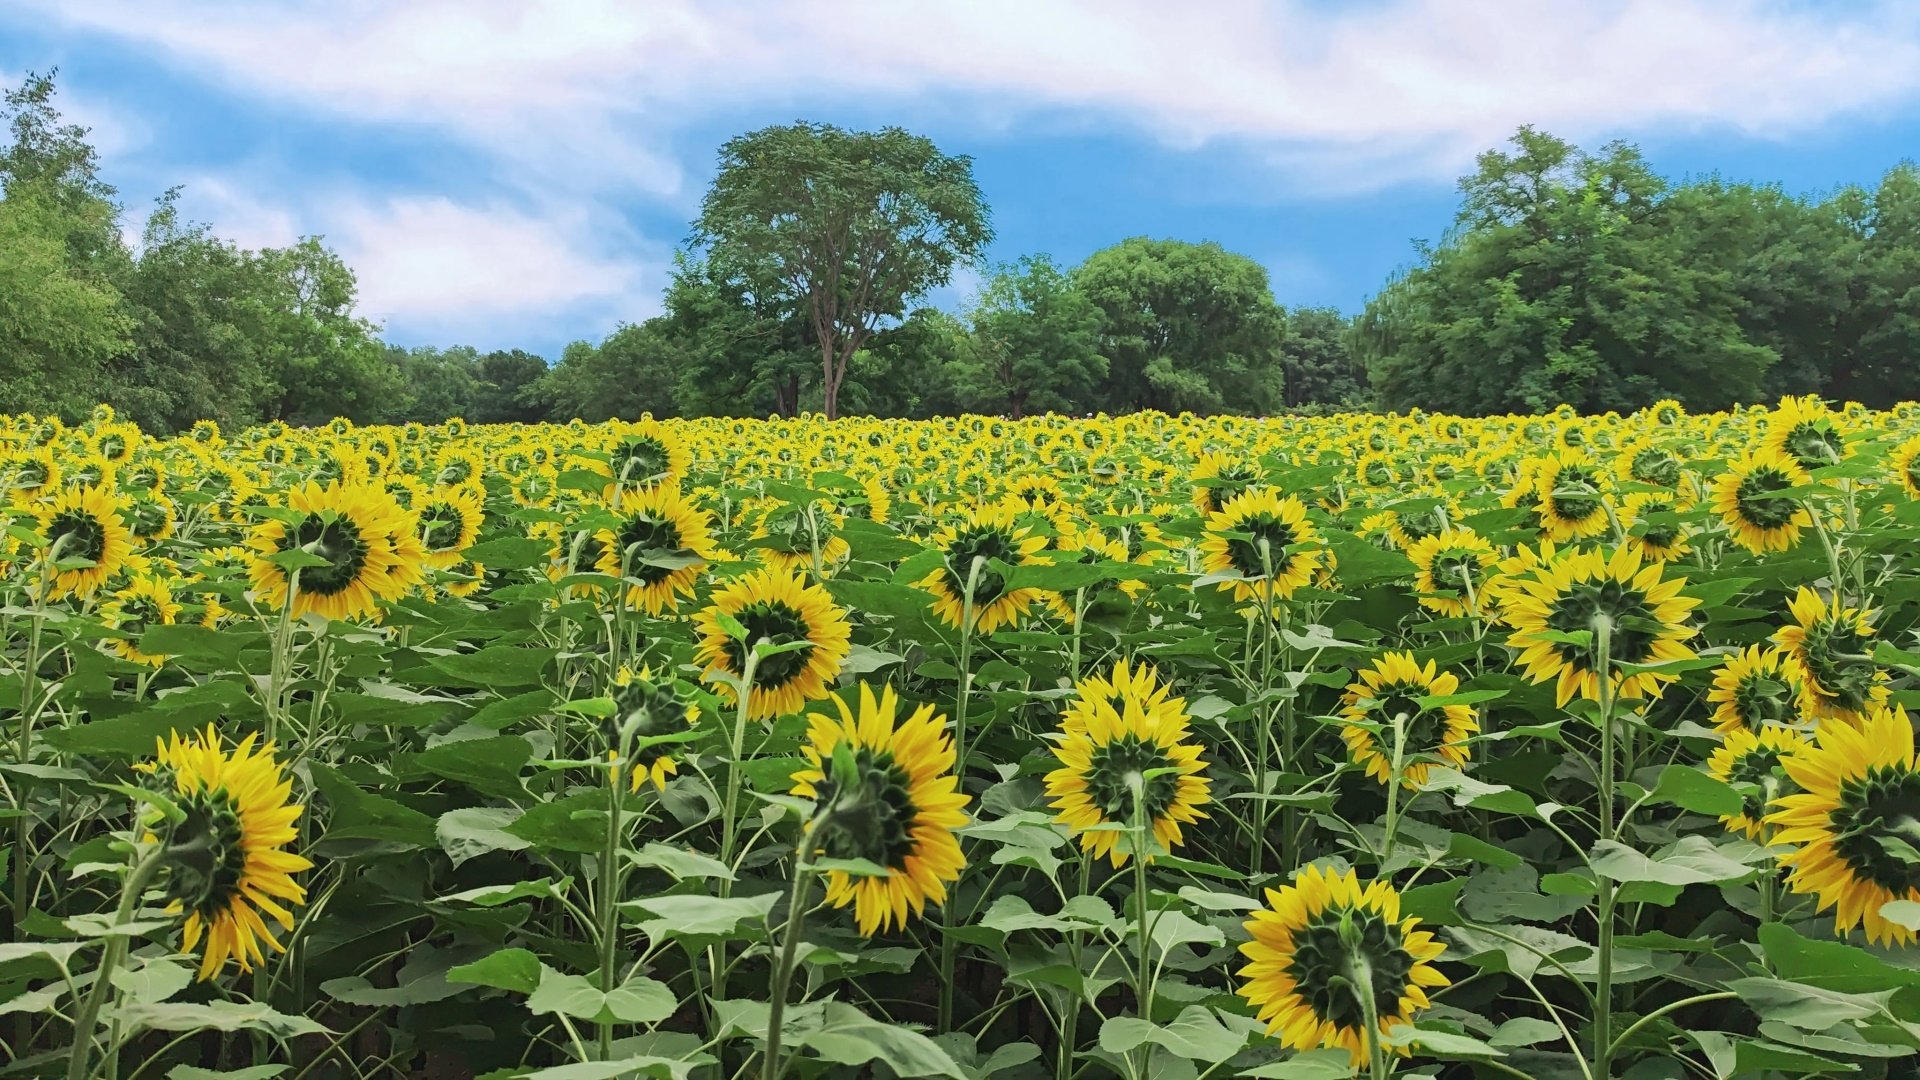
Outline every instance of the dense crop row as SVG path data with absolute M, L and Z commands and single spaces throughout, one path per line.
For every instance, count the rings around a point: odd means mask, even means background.
M 0 720 L 9 942 L 0 945 L 1 1073 L 85 1076 L 732 1076 L 1176 1077 L 1913 1075 L 1920 1029 L 1920 777 L 1908 711 L 1920 671 L 1920 411 L 1834 410 L 1814 400 L 1699 417 L 1669 402 L 1632 416 L 954 419 L 922 423 L 712 420 L 548 426 L 267 429 L 152 439 L 101 408 L 86 425 L 0 417 Z

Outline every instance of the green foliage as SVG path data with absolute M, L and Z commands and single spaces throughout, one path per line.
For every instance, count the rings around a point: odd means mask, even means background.
M 1215 243 L 1193 243 L 1135 237 L 1095 253 L 1074 273 L 1075 282 L 1101 314 L 1101 350 L 1110 363 L 1101 399 L 1108 410 L 1158 409 L 1168 411 L 1266 413 L 1282 405 L 1284 316 L 1273 298 L 1265 269 L 1248 257 L 1232 253 Z
M 820 353 L 824 411 L 828 420 L 839 416 L 839 394 L 852 358 L 885 319 L 902 317 L 909 301 L 948 281 L 956 265 L 975 260 L 993 236 L 986 206 L 967 157 L 943 155 L 931 141 L 896 128 L 860 133 L 823 124 L 800 123 L 761 129 L 732 139 L 721 148 L 718 173 L 704 199 L 693 232 L 724 280 L 737 281 L 763 305 L 804 313 Z
M 1073 412 L 1087 410 L 1110 366 L 1099 350 L 1102 315 L 1083 291 L 1046 256 L 1032 256 L 998 269 L 986 284 L 970 313 L 974 347 L 960 365 L 963 403 L 973 411 L 1000 412 L 1015 418 L 1042 411 Z

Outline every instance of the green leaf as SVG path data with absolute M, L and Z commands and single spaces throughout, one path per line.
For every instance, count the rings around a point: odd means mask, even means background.
M 1488 1039 L 1489 1046 L 1500 1048 L 1512 1048 L 1532 1046 L 1561 1039 L 1560 1029 L 1550 1021 L 1529 1017 L 1516 1017 L 1503 1023 Z
M 552 545 L 546 540 L 518 537 L 501 537 L 472 545 L 461 553 L 464 558 L 477 562 L 491 570 L 520 570 L 544 565 L 549 558 Z
M 231 1071 L 212 1070 L 184 1064 L 173 1066 L 166 1075 L 169 1080 L 270 1080 L 285 1073 L 292 1066 L 280 1064 L 258 1065 Z
M 582 791 L 553 801 L 536 803 L 503 830 L 537 848 L 578 853 L 597 853 L 602 850 L 606 839 L 607 798 L 599 792 Z
M 678 1009 L 678 999 L 665 984 L 643 977 L 636 977 L 609 992 L 604 992 L 583 976 L 562 974 L 542 965 L 539 971 L 538 985 L 526 1001 L 527 1008 L 537 1014 L 556 1013 L 595 1023 L 655 1024 L 672 1015 Z
M 1755 873 L 1754 867 L 1726 856 L 1707 837 L 1688 836 L 1651 857 L 1613 841 L 1601 840 L 1595 844 L 1591 858 L 1594 871 L 1618 882 L 1648 882 L 1677 886 L 1712 883 L 1720 884 L 1744 881 Z
M 133 1002 L 123 1005 L 115 1011 L 116 1018 L 131 1031 L 145 1029 L 173 1032 L 258 1030 L 282 1041 L 303 1035 L 322 1035 L 331 1033 L 326 1027 L 304 1016 L 289 1016 L 257 1003 L 215 1002 L 206 1004 Z
M 736 880 L 736 875 L 726 865 L 715 858 L 660 842 L 650 842 L 637 852 L 630 853 L 628 858 L 631 865 L 662 870 L 677 880 L 691 880 L 712 878 L 729 881 Z
M 1920 902 L 1902 899 L 1888 902 L 1882 905 L 1879 910 L 1880 917 L 1894 924 L 1913 931 L 1920 931 Z
M 621 911 L 649 917 L 640 921 L 641 930 L 650 937 L 690 937 L 705 936 L 728 937 L 737 936 L 743 923 L 755 927 L 763 926 L 779 896 L 771 892 L 757 896 L 725 898 L 693 894 L 650 897 L 618 904 Z
M 1398 1024 L 1387 1031 L 1382 1038 L 1382 1045 L 1408 1048 L 1420 1055 L 1440 1058 L 1444 1060 L 1477 1059 L 1505 1056 L 1503 1051 L 1480 1040 L 1461 1034 L 1436 1028 Z
M 1456 807 L 1468 807 L 1532 818 L 1539 815 L 1533 799 L 1524 792 L 1500 785 L 1485 783 L 1449 768 L 1434 767 L 1430 770 L 1426 790 L 1450 793 Z
M 444 813 L 435 824 L 435 837 L 442 851 L 446 853 L 455 867 L 475 857 L 494 851 L 519 851 L 530 847 L 530 842 L 504 830 L 520 816 L 518 811 L 505 807 L 464 807 Z
M 1715 817 L 1730 816 L 1741 812 L 1743 800 L 1734 788 L 1698 769 L 1681 765 L 1668 765 L 1661 772 L 1649 801 L 1670 803 L 1692 812 Z
M 523 797 L 526 791 L 518 775 L 533 755 L 532 745 L 525 738 L 511 735 L 497 735 L 491 737 L 443 742 L 405 758 L 406 765 L 431 775 L 463 783 L 479 791 L 507 798 Z
M 1761 925 L 1758 930 L 1759 941 L 1776 974 L 1781 978 L 1843 992 L 1871 992 L 1890 988 L 1920 986 L 1920 970 L 1893 966 L 1862 949 L 1839 942 L 1808 939 L 1782 923 L 1773 922 Z
M 427 663 L 441 675 L 437 684 L 483 688 L 538 686 L 543 674 L 553 663 L 552 652 L 507 645 L 488 646 L 473 653 L 457 653 L 427 656 Z
M 1895 991 L 1881 991 L 1868 994 L 1854 994 L 1774 978 L 1751 977 L 1731 980 L 1726 985 L 1762 1019 L 1776 1021 L 1812 1031 L 1823 1031 L 1838 1024 L 1872 1017 L 1884 1011 Z
M 522 948 L 507 948 L 495 952 L 475 962 L 454 967 L 448 970 L 446 977 L 449 982 L 460 982 L 503 989 L 523 994 L 531 994 L 538 988 L 543 967 L 538 957 L 530 951 Z
M 1225 1062 L 1243 1049 L 1248 1039 L 1248 1031 L 1232 1031 L 1220 1022 L 1214 1011 L 1194 1004 L 1183 1009 L 1171 1024 L 1157 1025 L 1134 1017 L 1118 1016 L 1107 1019 L 1099 1032 L 1099 1043 L 1102 1049 L 1115 1054 L 1126 1054 L 1145 1044 L 1157 1045 L 1180 1057 L 1213 1065 Z
M 572 882 L 572 878 L 562 878 L 557 882 L 549 878 L 498 885 L 483 886 L 439 897 L 439 903 L 460 903 L 483 907 L 495 907 L 526 898 L 557 898 L 565 895 Z
M 419 848 L 435 846 L 435 823 L 432 818 L 384 796 L 363 790 L 332 767 L 314 761 L 310 766 L 316 787 L 332 808 L 328 829 L 321 843 L 347 841 L 378 841 Z
M 1239 1071 L 1236 1075 L 1253 1080 L 1350 1080 L 1356 1073 L 1345 1050 L 1315 1050 L 1296 1054 L 1287 1060 L 1265 1064 Z
M 874 1061 L 882 1062 L 895 1074 L 902 1077 L 939 1076 L 967 1080 L 967 1075 L 941 1046 L 920 1032 L 896 1023 L 873 1020 L 852 1007 L 840 1002 L 828 1002 L 823 1023 L 818 1029 L 805 1035 L 799 1042 L 821 1060 L 841 1065 L 861 1066 Z

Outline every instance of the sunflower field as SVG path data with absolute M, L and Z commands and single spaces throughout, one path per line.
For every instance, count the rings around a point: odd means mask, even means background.
M 1920 413 L 1796 400 L 1699 416 L 1669 401 L 1631 415 L 1413 416 L 671 420 L 537 426 L 263 429 L 150 437 L 101 406 L 85 424 L 0 416 L 0 870 L 8 935 L 0 945 L 0 1076 L 167 1078 L 1125 1078 L 1517 1077 L 1553 1080 L 1920 1075 L 1920 771 L 1910 710 L 1920 698 Z

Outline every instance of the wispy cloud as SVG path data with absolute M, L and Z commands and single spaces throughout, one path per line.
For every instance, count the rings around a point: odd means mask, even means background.
M 1447 180 L 1523 122 L 1578 139 L 1675 129 L 1781 136 L 1912 100 L 1920 90 L 1920 11 L 1894 2 L 1818 6 L 1777 0 L 1410 0 L 1343 5 L 1282 0 L 1170 5 L 1154 0 L 812 0 L 784 4 L 726 0 L 306 0 L 278 5 L 238 0 L 27 0 L 61 33 L 113 36 L 160 57 L 183 73 L 292 111 L 457 140 L 492 164 L 456 202 L 416 192 L 346 211 L 311 192 L 285 191 L 304 229 L 316 222 L 353 250 L 370 298 L 399 320 L 602 302 L 660 267 L 617 256 L 582 221 L 604 222 L 625 198 L 689 205 L 706 163 L 679 160 L 674 137 L 722 112 L 888 103 L 909 119 L 917 108 L 956 109 L 990 131 L 1064 113 L 1176 148 L 1223 145 L 1271 166 L 1274 186 L 1297 193 L 1360 192 L 1402 182 Z M 262 196 L 231 195 L 236 217 L 270 231 L 284 222 Z M 523 252 L 534 273 L 494 254 Z

